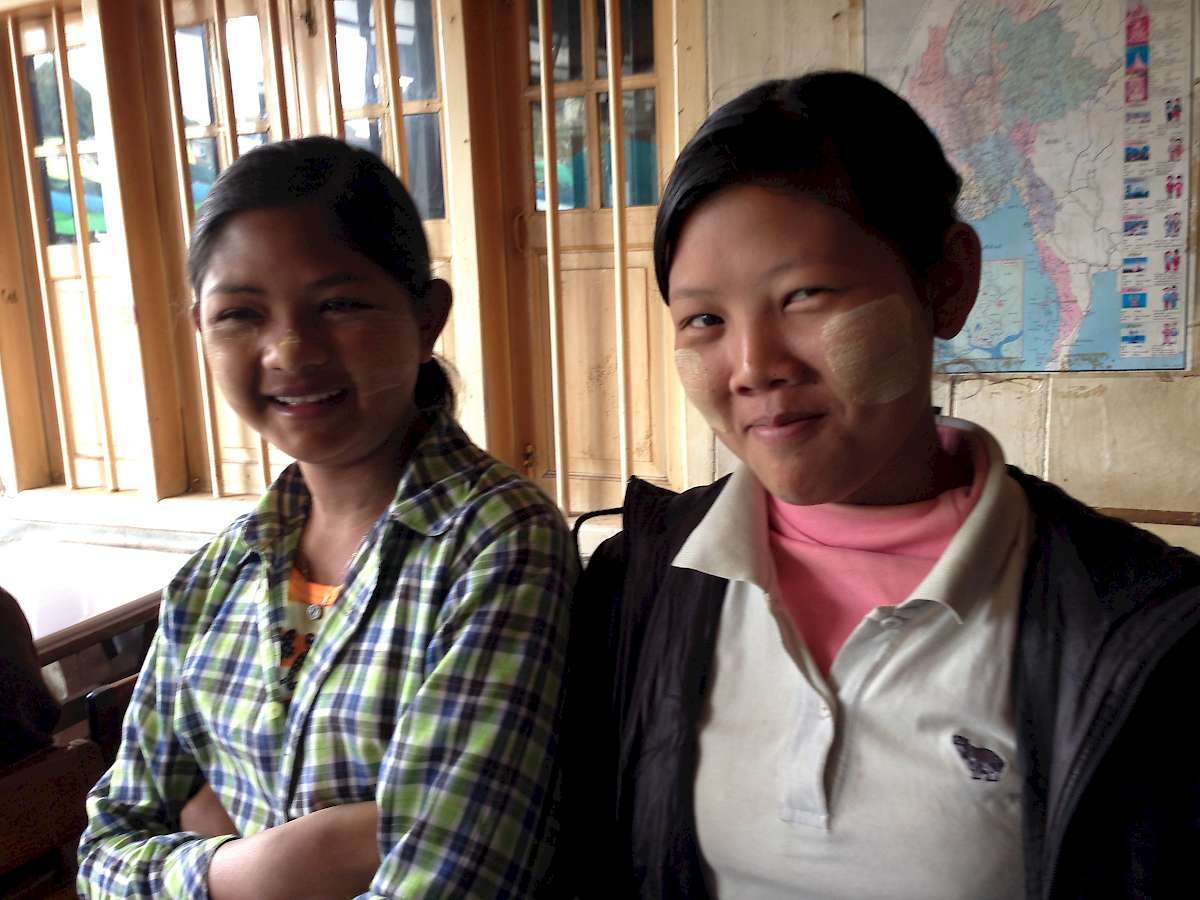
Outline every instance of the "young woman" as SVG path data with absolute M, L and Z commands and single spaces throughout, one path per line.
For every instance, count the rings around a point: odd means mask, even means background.
M 931 132 L 906 103 L 882 85 L 853 73 L 821 73 L 757 86 L 714 113 L 680 154 L 664 193 L 654 238 L 657 280 L 675 326 L 677 367 L 683 386 L 739 463 L 728 478 L 678 495 L 634 480 L 625 498 L 624 531 L 601 546 L 580 579 L 569 705 L 572 834 L 591 824 L 575 851 L 585 871 L 582 896 L 663 898 L 1030 898 L 1178 896 L 1195 890 L 1194 856 L 1200 841 L 1200 730 L 1186 697 L 1200 670 L 1200 559 L 1121 522 L 1099 516 L 1051 486 L 1006 466 L 998 443 L 977 425 L 936 416 L 929 404 L 933 339 L 956 335 L 976 300 L 981 264 L 980 240 L 954 213 L 960 182 Z
M 308 138 L 255 149 L 223 174 L 200 208 L 189 253 L 196 321 L 215 380 L 241 419 L 294 459 L 256 507 L 196 554 L 165 591 L 158 635 L 132 699 L 119 758 L 89 798 L 89 825 L 82 840 L 79 887 L 87 896 L 338 897 L 529 897 L 548 883 L 557 830 L 557 722 L 574 564 L 569 536 L 555 507 L 531 485 L 472 445 L 451 415 L 451 387 L 432 353 L 450 307 L 449 287 L 431 276 L 428 250 L 417 211 L 401 184 L 377 157 L 328 138 Z

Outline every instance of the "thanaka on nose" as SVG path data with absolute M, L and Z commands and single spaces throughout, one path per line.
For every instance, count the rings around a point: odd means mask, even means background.
M 267 363 L 286 372 L 297 372 L 318 366 L 327 361 L 327 357 L 316 340 L 303 338 L 298 330 L 289 329 L 274 343 Z

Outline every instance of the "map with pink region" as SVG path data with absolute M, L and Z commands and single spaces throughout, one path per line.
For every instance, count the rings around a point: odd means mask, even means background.
M 1178 136 L 1188 144 L 1188 104 L 1173 105 L 1172 96 L 1188 97 L 1191 73 L 1191 8 L 1185 0 L 870 0 L 866 3 L 867 71 L 900 91 L 929 122 L 964 181 L 959 214 L 978 230 L 984 250 L 983 284 L 976 308 L 961 334 L 938 347 L 938 363 L 945 372 L 990 372 L 1183 368 L 1186 361 L 1179 341 L 1163 339 L 1185 324 L 1187 301 L 1169 308 L 1122 308 L 1121 291 L 1156 289 L 1160 282 L 1187 283 L 1172 266 L 1172 246 L 1188 243 L 1178 224 L 1188 220 L 1182 184 L 1188 161 L 1171 142 Z M 1141 102 L 1126 101 L 1130 83 L 1146 94 Z M 1141 266 L 1122 265 L 1127 258 L 1153 260 Z

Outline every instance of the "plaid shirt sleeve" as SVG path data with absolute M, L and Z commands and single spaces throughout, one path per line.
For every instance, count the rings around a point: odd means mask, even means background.
M 172 728 L 177 682 L 175 623 L 186 620 L 184 616 L 171 614 L 177 589 L 190 581 L 188 566 L 167 591 L 160 626 L 138 680 L 123 725 L 122 743 L 115 763 L 91 791 L 87 802 L 88 826 L 81 839 L 77 887 L 82 897 L 206 898 L 208 865 L 214 850 L 231 837 L 206 838 L 179 830 L 179 814 L 201 779 L 198 766 L 182 746 Z
M 366 897 L 475 898 L 526 898 L 535 896 L 548 879 L 557 844 L 558 728 L 568 626 L 568 599 L 576 573 L 575 556 L 560 516 L 547 502 L 520 507 L 511 502 L 483 504 L 463 546 L 438 629 L 426 655 L 427 675 L 405 715 L 401 717 L 381 767 L 378 789 L 381 865 Z

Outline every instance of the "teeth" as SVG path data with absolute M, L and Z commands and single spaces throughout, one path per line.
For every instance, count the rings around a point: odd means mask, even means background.
M 274 399 L 285 405 L 294 405 L 320 402 L 338 395 L 340 391 L 337 390 L 318 394 L 299 396 L 276 396 Z

